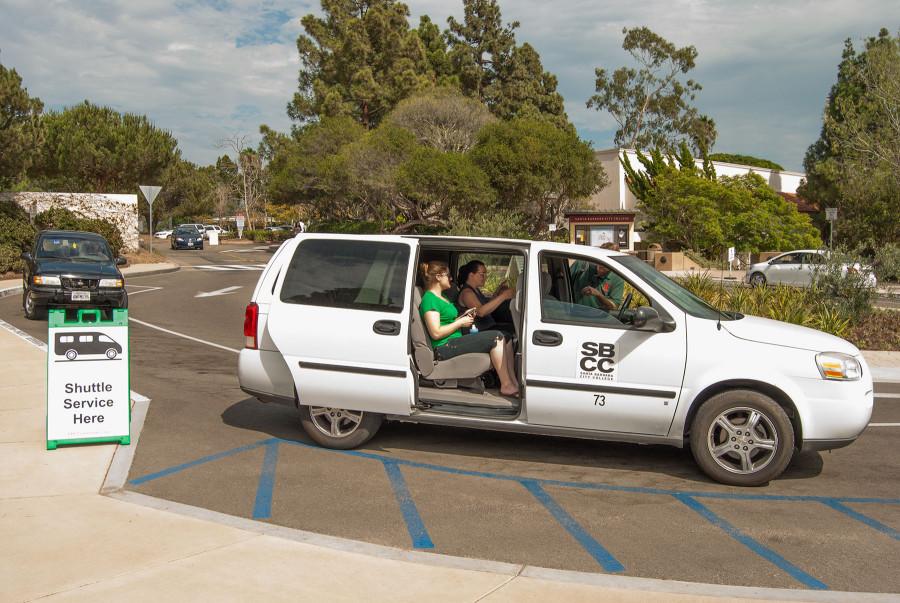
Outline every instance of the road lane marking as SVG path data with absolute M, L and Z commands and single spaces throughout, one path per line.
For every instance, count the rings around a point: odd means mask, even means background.
M 240 249 L 224 250 L 220 253 L 252 253 L 262 251 L 266 251 L 269 249 L 266 247 L 256 247 L 249 249 Z
M 243 287 L 241 286 L 231 286 L 225 288 L 209 292 L 201 292 L 194 296 L 196 298 L 202 298 L 216 296 L 226 295 L 235 291 Z
M 240 353 L 240 350 L 231 348 L 197 338 L 170 330 L 130 317 L 129 320 L 138 324 L 173 335 L 210 346 L 235 353 Z
M 131 285 L 126 285 L 126 288 L 131 287 L 143 287 L 143 290 L 138 291 L 128 292 L 129 297 L 139 294 L 159 290 L 160 290 L 164 287 L 156 286 L 149 287 L 151 286 Z
M 266 265 L 264 264 L 247 264 L 231 265 L 219 264 L 217 265 L 196 265 L 191 267 L 198 270 L 221 271 L 260 271 L 264 269 Z
M 869 423 L 868 427 L 900 427 L 900 423 Z

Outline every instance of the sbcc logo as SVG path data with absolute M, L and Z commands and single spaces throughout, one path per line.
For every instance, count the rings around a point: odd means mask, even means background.
M 613 380 L 616 366 L 615 361 L 615 344 L 595 342 L 584 342 L 581 347 L 578 366 L 578 377 L 597 380 Z

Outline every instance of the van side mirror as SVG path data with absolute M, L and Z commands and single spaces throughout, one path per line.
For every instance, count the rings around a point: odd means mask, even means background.
M 123 257 L 120 256 L 116 258 L 115 263 L 118 266 L 127 264 L 127 259 Z
M 632 326 L 638 330 L 654 332 L 668 332 L 674 330 L 675 326 L 674 322 L 670 317 L 661 318 L 657 310 L 651 307 L 645 306 L 640 306 L 635 311 L 633 317 Z

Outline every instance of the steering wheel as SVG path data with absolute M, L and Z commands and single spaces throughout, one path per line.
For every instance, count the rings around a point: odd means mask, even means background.
M 628 293 L 624 299 L 617 314 L 616 318 L 621 322 L 625 311 L 629 306 L 633 298 L 633 293 Z

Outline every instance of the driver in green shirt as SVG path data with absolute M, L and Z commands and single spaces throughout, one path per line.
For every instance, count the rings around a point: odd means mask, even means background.
M 579 260 L 571 266 L 570 271 L 576 296 L 575 303 L 609 311 L 617 309 L 622 302 L 624 295 L 624 280 L 602 263 Z M 604 244 L 604 248 L 614 249 L 613 244 Z

